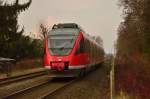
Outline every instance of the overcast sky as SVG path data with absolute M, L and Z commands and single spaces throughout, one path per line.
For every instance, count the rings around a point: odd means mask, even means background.
M 20 25 L 25 27 L 25 32 L 27 33 L 32 32 L 37 33 L 39 25 L 39 24 L 44 22 L 50 26 L 51 26 L 55 23 L 59 23 L 70 22 L 78 23 L 86 32 L 92 35 L 99 35 L 103 39 L 105 51 L 108 52 L 112 52 L 114 41 L 116 40 L 117 36 L 117 29 L 121 20 L 121 9 L 117 6 L 118 0 L 32 0 L 32 3 L 28 10 L 27 10 L 19 15 L 19 23 Z M 27 0 L 19 0 L 22 2 L 27 2 Z

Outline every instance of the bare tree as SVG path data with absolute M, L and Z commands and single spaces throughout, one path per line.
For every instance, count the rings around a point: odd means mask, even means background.
M 40 39 L 44 39 L 47 33 L 48 33 L 48 29 L 47 26 L 41 23 L 40 26 Z

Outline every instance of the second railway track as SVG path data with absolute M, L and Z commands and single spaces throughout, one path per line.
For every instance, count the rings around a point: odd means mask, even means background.
M 53 89 L 53 91 L 48 92 L 39 97 L 38 99 L 48 99 L 49 97 L 50 96 L 57 93 L 57 92 L 62 90 L 66 87 L 73 83 L 74 82 L 78 80 L 79 79 L 75 79 L 73 80 L 69 82 L 68 82 L 60 87 Z
M 40 71 L 31 73 L 18 76 L 10 77 L 4 79 L 0 79 L 0 86 L 1 86 L 12 83 L 17 82 L 22 80 L 29 79 L 40 76 L 45 75 L 46 75 L 46 71 L 42 70 L 44 71 Z
M 70 79 L 66 78 L 68 79 L 58 80 L 53 80 L 53 79 L 45 81 L 45 82 L 40 83 L 36 85 L 34 85 L 30 87 L 26 88 L 22 90 L 17 91 L 13 93 L 7 95 L 1 98 L 6 99 L 44 99 L 51 95 L 56 93 L 57 91 L 62 90 L 62 89 L 76 81 L 78 79 Z

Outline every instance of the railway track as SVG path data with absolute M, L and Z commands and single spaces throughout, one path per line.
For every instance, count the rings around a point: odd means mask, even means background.
M 39 99 L 48 99 L 49 97 L 50 96 L 56 94 L 57 92 L 62 90 L 73 83 L 74 82 L 78 80 L 76 79 L 74 80 L 73 80 L 65 84 L 60 87 L 54 89 L 53 91 L 45 93 L 45 94 L 38 98 Z
M 40 76 L 45 75 L 46 75 L 46 71 L 44 70 L 42 71 L 40 71 L 32 73 L 22 75 L 11 77 L 6 78 L 2 79 L 0 79 L 0 86 L 1 86 L 12 83 L 17 82 L 22 80 L 29 79 Z
M 50 80 L 48 80 L 46 81 L 33 86 L 23 89 L 7 95 L 2 97 L 2 99 L 28 99 L 26 98 L 31 99 L 44 99 L 50 96 L 51 95 L 56 93 L 56 92 L 61 90 L 68 86 L 77 80 L 78 79 L 70 79 L 66 78 L 69 80 L 63 80 L 59 81 L 61 80 L 56 80 L 56 81 L 52 79 Z

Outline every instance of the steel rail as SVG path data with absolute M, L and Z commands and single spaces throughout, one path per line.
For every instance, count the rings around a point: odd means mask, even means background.
M 41 75 L 46 75 L 46 71 L 44 69 L 43 71 L 33 72 L 35 73 L 30 73 L 22 75 L 11 77 L 6 78 L 2 79 L 0 79 L 0 86 L 7 84 L 13 83 L 19 81 L 26 80 L 24 79 L 29 79 L 34 77 L 43 76 Z
M 52 91 L 51 92 L 47 92 L 47 93 L 36 99 L 44 99 L 50 96 L 51 95 L 52 95 L 58 92 L 59 91 L 64 89 L 65 88 L 78 80 L 78 78 L 76 79 L 71 81 L 65 84 L 60 87 L 56 88 Z
M 46 82 L 39 83 L 33 86 L 25 88 L 21 90 L 16 91 L 12 93 L 5 96 L 1 97 L 0 98 L 5 99 L 11 99 L 11 97 L 16 95 L 19 94 L 20 94 L 28 90 L 30 90 L 36 87 L 42 86 L 43 85 L 49 82 L 50 81 L 44 81 Z
M 48 81 L 47 79 L 47 81 L 37 84 L 33 86 L 22 89 L 23 90 L 16 91 L 12 93 L 2 97 L 0 98 L 5 99 L 11 99 L 11 97 L 14 97 L 20 94 L 22 94 L 26 92 L 34 89 L 35 91 L 35 89 L 40 87 L 41 86 L 46 84 L 49 83 L 51 84 L 49 79 Z M 61 86 L 56 88 L 51 91 L 44 94 L 40 97 L 36 99 L 43 99 L 50 95 L 51 95 L 57 92 L 58 91 L 63 89 L 67 86 L 68 86 L 77 80 L 77 79 L 73 80 L 72 80 L 66 83 Z

